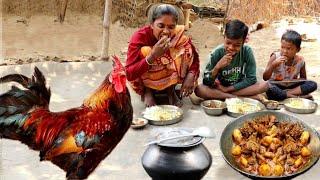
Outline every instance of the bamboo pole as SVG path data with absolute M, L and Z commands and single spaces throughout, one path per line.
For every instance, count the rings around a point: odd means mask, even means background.
M 104 60 L 108 60 L 109 58 L 108 49 L 109 51 L 109 39 L 110 25 L 110 21 L 112 5 L 112 0 L 105 0 L 105 7 L 103 23 L 103 31 L 102 46 L 101 59 Z
M 61 10 L 60 8 L 59 19 L 60 23 L 63 23 L 65 18 L 66 10 L 67 8 L 68 0 L 64 0 L 62 6 Z

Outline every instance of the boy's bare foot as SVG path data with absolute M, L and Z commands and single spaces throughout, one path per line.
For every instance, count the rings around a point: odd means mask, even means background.
M 192 103 L 192 104 L 196 105 L 200 105 L 203 100 L 204 102 L 204 99 L 199 97 L 194 94 L 196 93 L 192 93 L 189 97 Z
M 148 88 L 147 88 L 144 95 L 143 100 L 147 108 L 148 107 L 155 106 L 156 104 L 156 103 L 151 90 Z
M 299 97 L 290 93 L 289 92 L 288 90 L 287 93 L 287 98 L 294 98 Z
M 302 98 L 313 100 L 314 100 L 313 96 L 309 94 L 300 96 Z

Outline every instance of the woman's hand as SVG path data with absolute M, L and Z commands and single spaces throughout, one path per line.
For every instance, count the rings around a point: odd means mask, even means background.
M 189 72 L 183 82 L 182 86 L 180 90 L 180 97 L 186 97 L 192 94 L 194 90 L 195 86 L 195 82 L 194 81 L 195 77 L 194 77 L 195 75 L 194 74 Z
M 171 39 L 166 36 L 163 36 L 153 47 L 150 54 L 150 59 L 154 60 L 155 59 L 161 56 L 168 50 L 170 45 L 170 41 Z M 152 63 L 154 62 L 149 62 Z

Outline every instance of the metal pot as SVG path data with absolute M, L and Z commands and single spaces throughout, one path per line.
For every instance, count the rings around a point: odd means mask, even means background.
M 187 147 L 165 147 L 157 145 L 151 145 L 147 148 L 142 157 L 142 164 L 144 168 L 150 177 L 154 180 L 189 180 L 198 180 L 202 178 L 206 174 L 210 167 L 212 162 L 212 158 L 211 155 L 205 146 L 201 143 L 195 146 Z

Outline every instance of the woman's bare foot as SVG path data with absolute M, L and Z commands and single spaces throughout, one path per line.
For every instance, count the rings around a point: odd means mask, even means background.
M 156 104 L 154 97 L 152 93 L 151 89 L 147 88 L 144 95 L 143 100 L 147 108 L 148 107 L 155 106 Z

